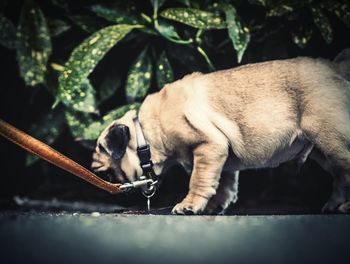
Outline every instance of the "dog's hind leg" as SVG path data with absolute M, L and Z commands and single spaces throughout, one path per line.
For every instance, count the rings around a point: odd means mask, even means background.
M 350 212 L 350 118 L 346 108 L 334 106 L 333 109 L 333 118 L 330 118 L 330 115 L 323 113 L 313 117 L 310 116 L 304 119 L 302 124 L 304 132 L 314 143 L 317 149 L 311 154 L 311 158 L 315 159 L 323 168 L 332 174 L 333 178 L 333 191 L 329 200 L 323 208 L 323 211 L 329 211 Z
M 331 174 L 333 178 L 333 183 L 331 196 L 322 209 L 323 212 L 333 212 L 337 210 L 337 209 L 340 205 L 345 203 L 347 198 L 345 197 L 347 196 L 346 191 L 346 187 L 343 186 L 342 180 L 344 177 L 339 176 L 336 171 L 333 170 L 332 162 L 320 151 L 316 148 L 314 148 L 310 155 L 310 158 L 316 161 L 323 169 Z
M 217 190 L 215 195 L 210 199 L 206 208 L 205 209 L 205 214 L 224 214 L 227 209 L 231 204 L 235 203 L 238 199 L 238 189 L 239 171 L 223 171 L 220 178 L 219 186 Z

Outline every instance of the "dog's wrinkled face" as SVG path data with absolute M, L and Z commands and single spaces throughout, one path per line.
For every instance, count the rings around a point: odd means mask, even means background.
M 117 182 L 126 182 L 133 181 L 137 179 L 141 169 L 139 165 L 139 161 L 137 157 L 134 137 L 134 133 L 132 119 L 132 115 L 127 113 L 124 117 L 111 123 L 101 134 L 98 139 L 93 156 L 91 167 L 98 176 L 105 180 L 116 183 Z
M 120 166 L 121 160 L 125 154 L 128 143 L 130 139 L 130 134 L 128 126 L 118 124 L 114 122 L 109 126 L 105 129 L 97 141 L 97 144 L 93 156 L 93 160 L 91 166 L 94 171 L 102 178 L 109 181 L 114 182 L 126 181 L 126 173 L 122 171 Z

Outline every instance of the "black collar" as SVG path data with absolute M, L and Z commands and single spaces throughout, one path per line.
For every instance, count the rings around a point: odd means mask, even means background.
M 157 180 L 157 177 L 154 171 L 153 167 L 153 163 L 151 159 L 151 154 L 150 147 L 147 143 L 142 130 L 141 125 L 137 116 L 133 119 L 136 133 L 137 149 L 137 154 L 139 158 L 140 161 L 140 165 L 143 171 L 143 176 L 146 176 L 146 178 L 151 179 L 155 181 Z

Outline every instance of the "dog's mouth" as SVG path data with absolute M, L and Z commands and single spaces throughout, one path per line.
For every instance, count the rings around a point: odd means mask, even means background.
M 108 170 L 103 170 L 93 169 L 96 175 L 102 179 L 109 182 L 114 183 L 123 183 L 131 181 L 127 178 L 127 177 L 125 173 L 121 170 L 117 169 L 115 170 L 111 168 L 106 169 Z
M 100 171 L 96 170 L 95 172 L 97 176 L 106 181 L 113 183 L 118 183 L 118 181 L 117 177 L 112 169 L 108 169 L 104 171 Z

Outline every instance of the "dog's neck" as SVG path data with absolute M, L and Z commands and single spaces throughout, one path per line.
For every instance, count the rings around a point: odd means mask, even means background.
M 137 147 L 137 154 L 139 158 L 140 164 L 143 171 L 143 176 L 147 175 L 151 178 L 154 179 L 157 177 L 154 172 L 153 167 L 153 163 L 151 159 L 151 156 L 150 147 L 145 138 L 142 129 L 141 125 L 139 121 L 138 116 L 137 116 L 133 118 Z
M 138 116 L 140 124 L 142 128 L 143 135 L 146 141 L 150 147 L 152 159 L 154 166 L 154 170 L 157 175 L 161 174 L 163 170 L 165 162 L 168 158 L 167 151 L 165 147 L 164 140 L 164 134 L 161 129 L 159 121 L 159 107 L 154 107 L 154 104 L 159 106 L 158 102 L 151 102 L 155 100 L 154 95 L 150 95 L 152 96 L 148 96 L 140 108 Z M 152 107 L 148 107 L 150 103 L 153 105 Z M 149 110 L 152 109 L 152 111 Z

